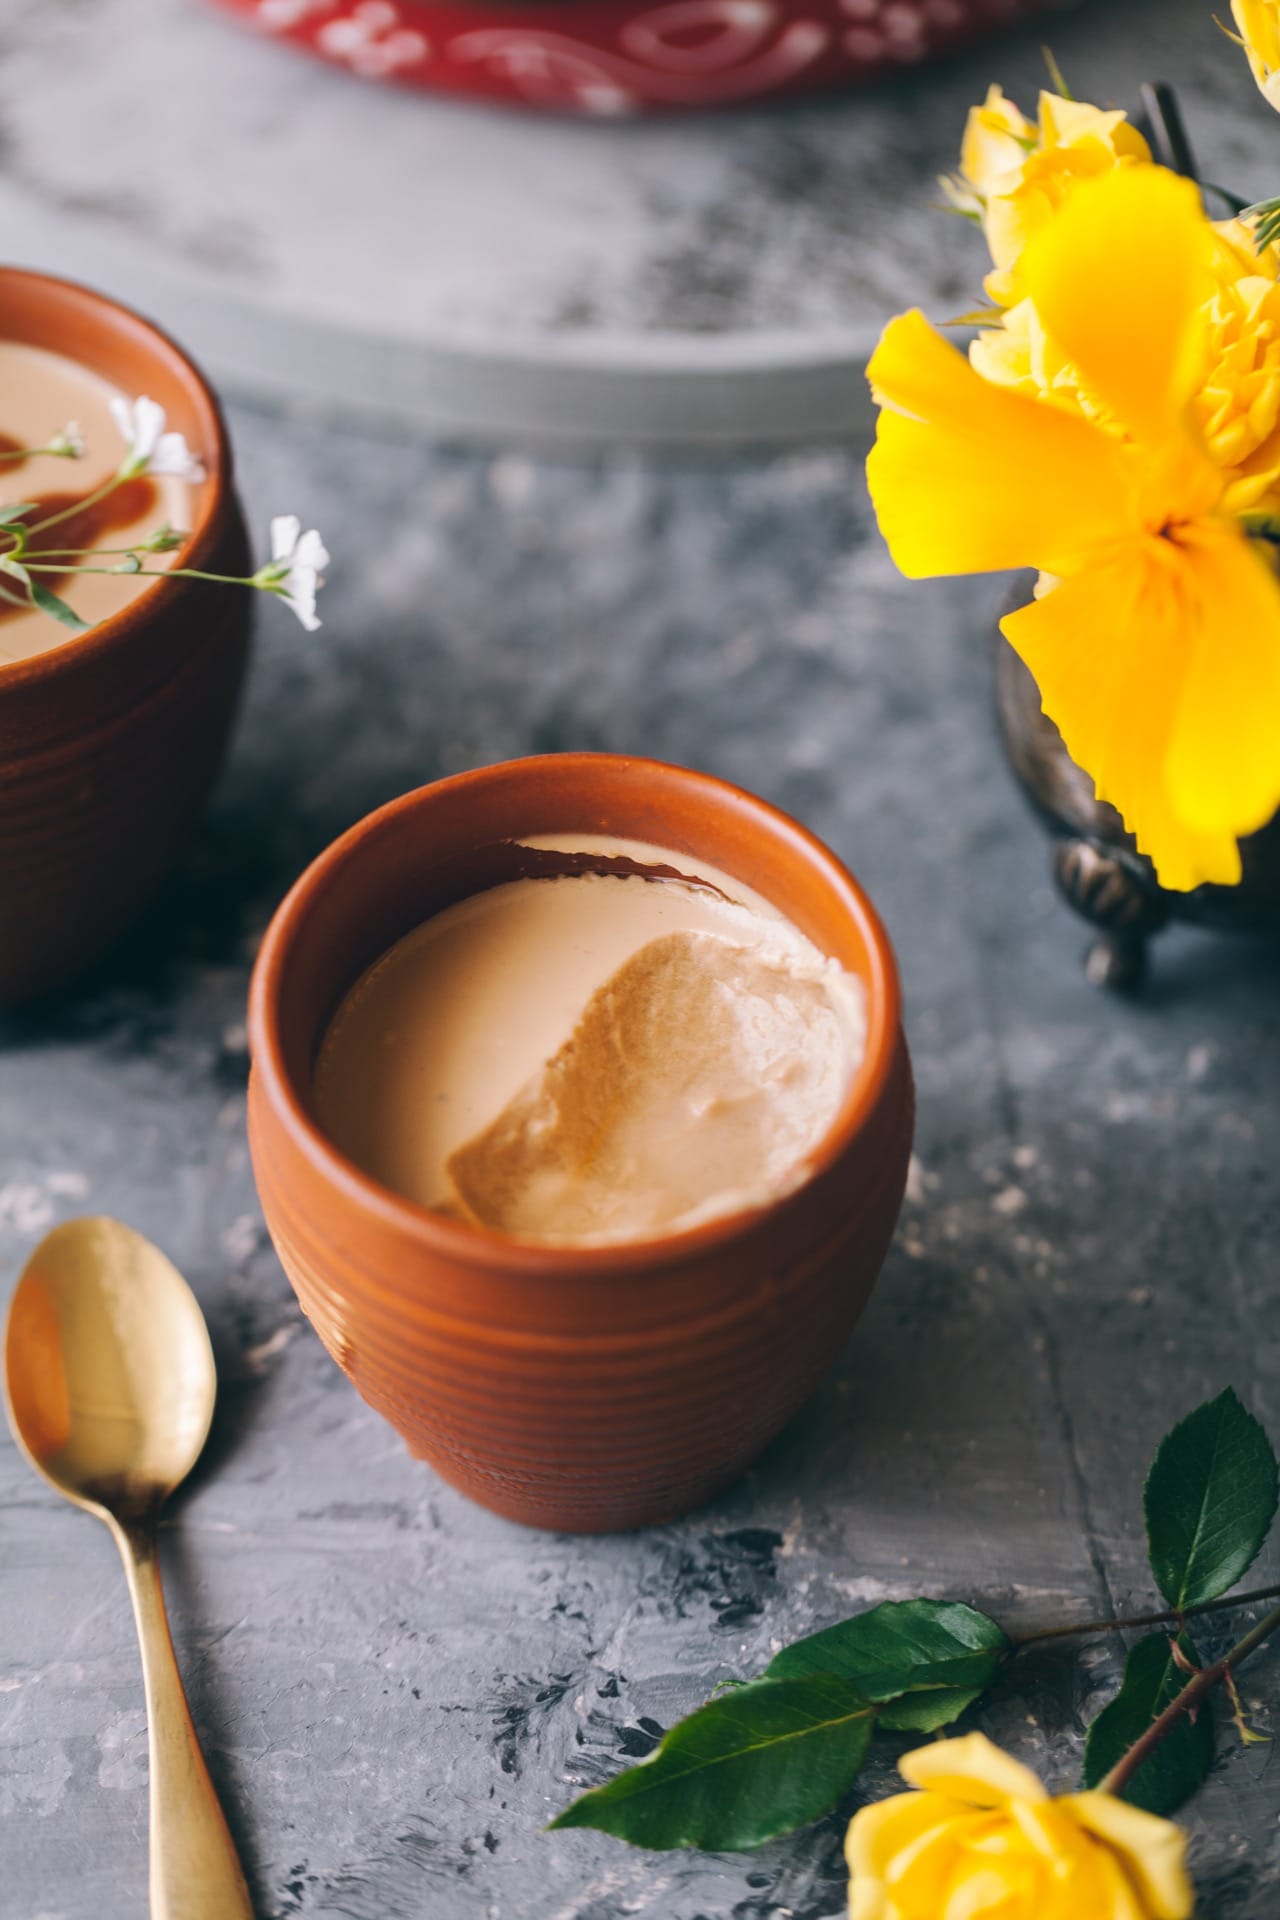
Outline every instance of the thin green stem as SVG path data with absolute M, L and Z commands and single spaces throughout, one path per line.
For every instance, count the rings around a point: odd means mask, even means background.
M 78 558 L 91 558 L 122 554 L 140 553 L 149 550 L 144 540 L 131 546 L 117 548 L 101 547 L 73 549 L 60 549 L 41 546 L 38 550 L 42 561 L 61 560 L 74 560 Z
M 1016 1651 L 1030 1645 L 1067 1637 L 1175 1623 L 1204 1614 L 1241 1608 L 1264 1600 L 1280 1598 L 1280 1583 L 1182 1609 L 1167 1609 L 1126 1617 L 1091 1621 L 1039 1630 L 1022 1636 L 1010 1636 Z
M 0 451 L 0 462 L 19 462 L 27 459 L 47 456 L 70 459 L 81 457 L 66 446 L 51 445 L 46 447 L 23 448 Z
M 1052 83 L 1060 97 L 1068 101 L 1073 101 L 1074 97 L 1069 88 L 1053 50 L 1047 44 L 1040 49 Z
M 126 480 L 129 476 L 117 471 L 97 488 L 67 507 L 39 521 L 26 526 L 24 530 L 28 539 L 81 513 L 98 504 Z
M 168 579 L 188 578 L 222 584 L 236 584 L 250 586 L 262 584 L 247 576 L 228 576 L 187 568 L 139 568 L 136 572 L 110 568 L 82 567 L 68 568 L 65 564 L 51 565 L 30 560 L 23 556 L 22 564 L 29 573 L 67 573 L 107 575 L 119 578 L 150 577 Z
M 1261 1647 L 1280 1626 L 1280 1606 L 1270 1612 L 1220 1659 L 1197 1673 L 1102 1780 L 1099 1790 L 1117 1796 L 1121 1795 L 1136 1773 L 1184 1715 L 1194 1710 L 1216 1685 L 1229 1678 L 1240 1664 Z

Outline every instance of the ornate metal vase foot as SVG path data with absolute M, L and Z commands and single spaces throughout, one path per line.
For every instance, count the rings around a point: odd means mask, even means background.
M 1059 894 L 1099 932 L 1087 951 L 1085 963 L 1087 977 L 1093 983 L 1125 991 L 1135 991 L 1145 980 L 1148 939 L 1168 922 L 1168 911 L 1158 895 L 1145 886 L 1122 860 L 1094 841 L 1070 836 L 1055 841 L 1051 868 Z

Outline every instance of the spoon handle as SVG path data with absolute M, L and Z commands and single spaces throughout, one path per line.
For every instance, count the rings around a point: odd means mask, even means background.
M 164 1604 L 155 1537 L 150 1523 L 112 1524 L 124 1562 L 140 1643 L 148 1722 L 150 1782 L 150 1920 L 253 1920 L 252 1905 L 240 1862 L 201 1752 L 177 1666 Z

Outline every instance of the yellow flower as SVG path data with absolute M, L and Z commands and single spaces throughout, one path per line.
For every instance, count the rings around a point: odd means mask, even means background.
M 900 1761 L 900 1773 L 916 1790 L 862 1808 L 852 1821 L 846 1838 L 851 1920 L 1190 1920 L 1194 1898 L 1182 1864 L 1186 1838 L 1178 1827 L 1098 1790 L 1052 1799 L 1035 1775 L 977 1733 L 918 1749 Z
M 978 206 L 1009 176 L 1019 174 L 1038 139 L 1038 130 L 1004 94 L 1000 86 L 992 83 L 982 105 L 971 108 L 966 122 L 961 151 L 961 178 L 976 197 Z
M 1280 111 L 1280 0 L 1232 0 L 1232 12 L 1257 84 L 1270 104 Z
M 986 380 L 916 312 L 890 322 L 868 369 L 883 410 L 867 474 L 881 528 L 899 568 L 912 577 L 1035 566 L 1044 576 L 1038 598 L 1001 625 L 1039 682 L 1044 708 L 1103 798 L 1116 806 L 1167 888 L 1237 882 L 1241 871 L 1237 839 L 1261 827 L 1280 807 L 1280 588 L 1265 553 L 1225 506 L 1226 481 L 1190 425 L 1190 403 L 1204 363 L 1206 301 L 1217 240 L 1190 184 L 1157 167 L 1120 169 L 1078 188 L 1024 256 L 1027 295 L 1048 341 L 1119 429 Z
M 1105 111 L 1043 91 L 1040 97 L 1038 124 L 1030 123 L 996 85 L 991 87 L 982 106 L 971 109 L 962 143 L 960 180 L 951 187 L 952 197 L 962 209 L 980 212 L 995 269 L 984 282 L 988 295 L 997 305 L 1011 305 L 1018 297 L 1018 262 L 1029 240 L 1045 226 L 1078 182 L 1110 172 L 1118 165 L 1151 163 L 1151 149 L 1121 111 Z
M 1193 398 L 1194 414 L 1210 454 L 1229 480 L 1223 504 L 1234 512 L 1280 508 L 1280 284 L 1280 253 L 1273 244 L 1260 257 L 1247 226 L 1235 220 L 1219 226 L 1214 256 L 1215 289 L 1206 313 L 1207 335 L 1203 380 Z
M 1280 251 L 1274 245 L 1258 254 L 1250 228 L 1238 220 L 1218 224 L 1212 256 L 1212 280 L 1204 306 L 1201 365 L 1191 397 L 1192 417 L 1211 459 L 1222 470 L 1225 486 L 1221 507 L 1233 513 L 1280 511 Z M 984 330 L 970 346 L 970 360 L 983 378 L 1080 413 L 1122 436 L 1125 426 L 1085 384 L 1080 373 L 1048 336 L 1031 299 L 1023 299 L 1003 315 L 1000 327 Z

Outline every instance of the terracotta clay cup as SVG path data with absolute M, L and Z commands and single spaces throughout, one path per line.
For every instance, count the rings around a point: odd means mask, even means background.
M 258 1189 L 272 1239 L 309 1319 L 358 1390 L 443 1477 L 488 1508 L 524 1523 L 561 1530 L 609 1531 L 660 1521 L 695 1506 L 736 1478 L 789 1420 L 834 1361 L 873 1288 L 899 1213 L 912 1138 L 913 1096 L 893 952 L 869 900 L 832 854 L 796 823 L 754 797 L 703 775 L 644 760 L 573 753 L 498 764 L 417 790 L 374 813 L 331 845 L 294 885 L 268 930 L 251 983 L 249 1137 Z M 604 1248 L 547 1247 L 434 1214 L 377 1185 L 328 1142 L 312 1114 L 312 1068 L 325 1027 L 344 993 L 390 944 L 450 903 L 530 870 L 521 836 L 580 832 L 639 839 L 676 851 L 685 872 L 704 859 L 754 887 L 867 984 L 869 1022 L 866 1058 L 801 1187 L 774 1203 L 660 1237 Z
M 227 740 L 247 659 L 251 596 L 244 590 L 186 580 L 157 584 L 111 618 L 35 657 L 0 665 L 0 1006 L 63 987 L 106 951 L 154 891 L 208 792 Z M 174 556 L 175 565 L 243 575 L 249 568 L 248 541 L 232 486 L 231 450 L 216 401 L 200 373 L 172 341 L 138 315 L 101 295 L 56 278 L 0 268 L 0 336 L 60 352 L 105 376 L 132 398 L 146 393 L 159 403 L 207 468 L 189 540 Z

